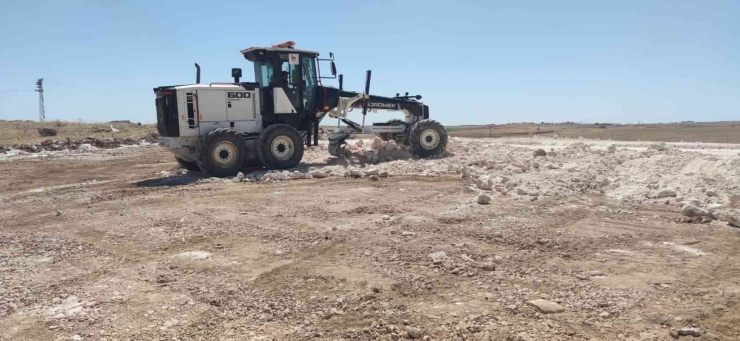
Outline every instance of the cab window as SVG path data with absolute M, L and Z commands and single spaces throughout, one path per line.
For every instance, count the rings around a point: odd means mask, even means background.
M 304 95 L 303 101 L 304 103 L 304 108 L 309 109 L 314 109 L 314 98 L 316 89 L 317 81 L 317 74 L 316 69 L 315 58 L 308 56 L 303 56 L 301 61 L 303 69 Z
M 265 61 L 255 62 L 255 75 L 256 80 L 260 85 L 260 87 L 265 87 L 269 86 L 271 81 L 273 77 L 273 69 L 271 64 Z
M 283 61 L 281 69 L 281 77 L 283 77 L 283 84 L 288 86 L 288 88 L 297 88 L 299 83 L 298 84 L 299 78 L 297 72 L 297 65 L 290 64 L 286 61 Z

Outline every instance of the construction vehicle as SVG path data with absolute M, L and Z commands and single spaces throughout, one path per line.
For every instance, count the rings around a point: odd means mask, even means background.
M 327 115 L 343 123 L 329 137 L 329 153 L 341 158 L 347 139 L 360 134 L 375 134 L 407 144 L 415 154 L 423 157 L 440 154 L 448 143 L 446 129 L 437 122 L 429 119 L 429 108 L 421 102 L 421 96 L 408 96 L 382 97 L 369 94 L 371 71 L 367 71 L 364 93 L 343 91 L 343 75 L 338 75 L 338 88 L 322 85 L 321 79 L 337 79 L 336 66 L 332 52 L 329 59 L 321 59 L 318 52 L 296 49 L 293 41 L 268 47 L 252 47 L 241 51 L 244 57 L 254 64 L 255 82 L 241 82 L 242 72 L 240 68 L 232 68 L 233 82 L 200 84 L 200 66 L 196 63 L 196 84 L 154 87 L 156 96 L 157 123 L 161 144 L 168 147 L 182 167 L 189 170 L 200 170 L 215 176 L 231 176 L 243 169 L 247 164 L 260 164 L 270 169 L 284 169 L 296 167 L 303 157 L 304 146 L 318 145 L 320 121 Z M 366 113 L 378 110 L 395 110 L 405 113 L 405 120 L 396 120 L 364 126 Z M 347 114 L 354 109 L 362 109 L 362 125 L 347 119 Z M 329 64 L 331 76 L 321 76 L 320 63 Z

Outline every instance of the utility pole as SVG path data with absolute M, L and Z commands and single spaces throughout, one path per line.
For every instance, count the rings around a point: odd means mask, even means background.
M 45 119 L 44 97 L 43 95 L 44 91 L 43 86 L 43 78 L 37 80 L 36 85 L 36 89 L 35 91 L 39 93 L 39 121 L 44 123 Z

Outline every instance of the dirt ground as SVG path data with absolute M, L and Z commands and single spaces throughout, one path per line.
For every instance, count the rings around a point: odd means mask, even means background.
M 198 174 L 157 175 L 177 171 L 177 165 L 166 150 L 153 146 L 98 151 L 94 154 L 45 159 L 25 158 L 0 163 L 0 340 L 395 340 L 400 339 L 455 340 L 672 340 L 670 333 L 689 326 L 701 330 L 701 337 L 679 336 L 683 340 L 740 340 L 740 230 L 723 224 L 686 224 L 675 206 L 639 205 L 591 194 L 523 200 L 517 196 L 494 193 L 492 205 L 479 205 L 467 189 L 471 181 L 457 176 L 394 176 L 378 181 L 337 177 L 270 183 L 198 183 Z M 527 303 L 540 298 L 560 305 L 565 311 L 546 314 Z

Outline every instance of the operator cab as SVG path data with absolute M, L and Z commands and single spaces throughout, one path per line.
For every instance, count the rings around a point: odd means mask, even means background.
M 294 49 L 295 42 L 290 41 L 270 47 L 252 47 L 241 51 L 245 58 L 254 63 L 255 82 L 258 83 L 265 97 L 262 103 L 266 104 L 263 115 L 284 115 L 297 114 L 301 116 L 314 115 L 318 110 L 315 102 L 319 76 L 317 70 L 317 64 L 319 53 L 314 51 Z M 332 60 L 332 74 L 336 73 L 334 64 Z M 275 118 L 280 121 L 284 120 Z

